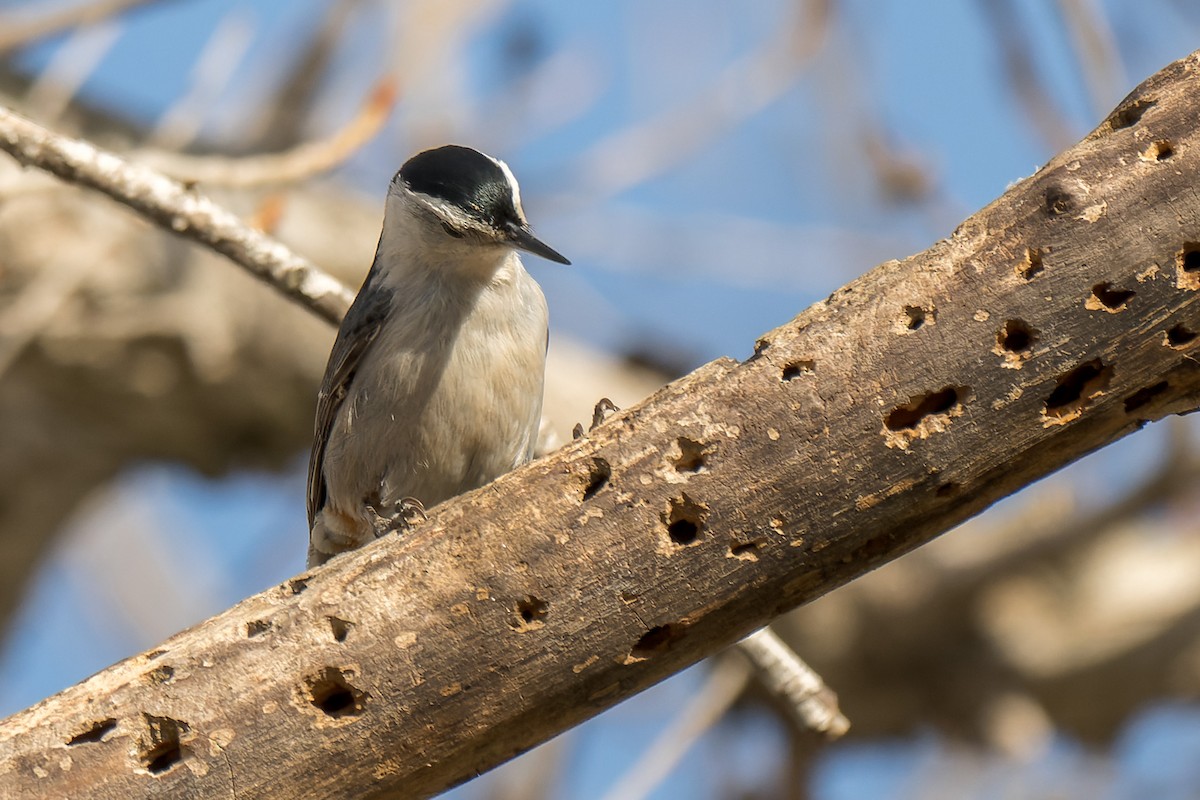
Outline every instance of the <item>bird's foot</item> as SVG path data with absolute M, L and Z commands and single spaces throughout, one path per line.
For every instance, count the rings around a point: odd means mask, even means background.
M 587 432 L 593 431 L 607 420 L 611 416 L 620 410 L 609 398 L 605 397 L 599 400 L 595 405 L 590 426 Z M 578 423 L 574 427 L 572 434 L 574 439 L 582 438 L 585 434 L 582 424 Z
M 368 515 L 375 532 L 375 537 L 379 538 L 390 533 L 403 533 L 414 527 L 416 522 L 427 520 L 427 515 L 421 502 L 415 498 L 406 497 L 389 508 L 385 508 L 383 513 L 373 505 L 366 505 Z
M 407 497 L 398 502 L 395 507 L 395 517 L 400 520 L 404 528 L 412 527 L 416 520 L 424 521 L 428 519 L 427 515 L 422 503 L 418 499 L 411 497 Z

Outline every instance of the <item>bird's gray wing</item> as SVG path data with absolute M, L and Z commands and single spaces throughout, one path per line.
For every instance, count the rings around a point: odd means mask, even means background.
M 307 515 L 310 528 L 318 511 L 323 508 L 326 498 L 326 488 L 323 470 L 324 455 L 335 418 L 363 359 L 378 336 L 389 311 L 391 303 L 391 291 L 372 289 L 370 276 L 344 319 L 331 352 L 317 400 L 314 437 L 310 459 L 307 486 Z

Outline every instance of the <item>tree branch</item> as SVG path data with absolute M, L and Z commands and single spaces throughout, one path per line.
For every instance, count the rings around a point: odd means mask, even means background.
M 136 158 L 182 181 L 227 187 L 246 188 L 301 181 L 335 168 L 348 159 L 379 132 L 393 109 L 397 94 L 396 82 L 389 76 L 377 83 L 356 116 L 332 134 L 324 138 L 299 144 L 283 152 L 233 157 L 183 154 L 160 150 L 142 151 Z
M 175 234 L 203 244 L 231 259 L 254 275 L 334 324 L 340 321 L 354 294 L 339 282 L 270 237 L 257 230 L 195 190 L 148 167 L 132 163 L 87 142 L 54 133 L 0 105 L 0 147 L 24 165 L 38 167 L 69 182 L 100 191 Z
M 798 728 L 822 734 L 829 740 L 840 738 L 850 729 L 850 722 L 840 711 L 836 696 L 819 675 L 806 663 L 775 633 L 767 626 L 738 643 L 738 648 L 752 664 L 767 691 L 781 699 Z
M 74 28 L 94 24 L 142 6 L 156 4 L 161 0 L 95 0 L 87 3 L 55 10 L 33 19 L 23 19 L 10 12 L 0 19 L 0 54 Z
M 613 418 L 556 453 L 434 509 L 426 522 L 405 537 L 389 537 L 254 597 L 7 720 L 0 728 L 0 784 L 19 796 L 129 796 L 349 797 L 426 796 L 461 782 L 740 639 L 772 618 L 928 541 L 1007 494 L 1164 415 L 1195 410 L 1200 399 L 1200 197 L 1192 185 L 1200 164 L 1200 133 L 1194 124 L 1200 54 L 1193 54 L 1143 83 L 1097 130 L 920 255 L 884 264 L 762 338 L 749 361 L 716 360 Z

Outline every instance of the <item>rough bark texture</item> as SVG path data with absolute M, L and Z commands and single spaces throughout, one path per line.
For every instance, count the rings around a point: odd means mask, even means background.
M 1200 158 L 1196 54 L 1150 78 L 1096 131 L 920 255 L 883 265 L 763 338 L 748 362 L 715 361 L 555 454 L 440 508 L 412 535 L 384 540 L 266 592 L 9 719 L 0 731 L 0 788 L 10 796 L 343 797 L 424 796 L 466 779 L 725 646 L 774 617 L 908 551 L 1018 488 L 1164 414 L 1194 410 L 1200 397 L 1200 371 L 1194 357 L 1200 326 L 1200 202 L 1192 186 Z

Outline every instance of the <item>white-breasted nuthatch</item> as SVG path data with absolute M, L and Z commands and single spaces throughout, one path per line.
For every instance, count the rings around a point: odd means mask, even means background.
M 523 250 L 566 265 L 571 262 L 534 237 L 523 213 L 517 181 L 505 163 L 467 147 L 450 145 L 420 152 L 403 165 L 389 186 L 382 231 L 372 267 L 340 327 L 318 397 L 307 493 L 310 568 L 392 530 L 403 529 L 409 514 L 489 482 L 531 458 L 539 430 L 549 317 L 541 288 L 525 270 L 516 251 Z

